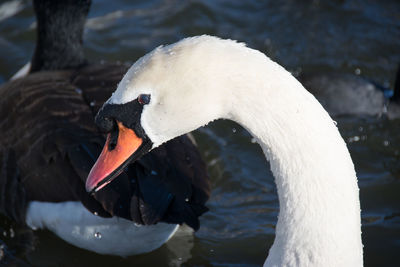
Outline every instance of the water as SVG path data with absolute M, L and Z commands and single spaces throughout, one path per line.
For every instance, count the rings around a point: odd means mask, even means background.
M 264 52 L 294 73 L 305 71 L 341 71 L 367 77 L 387 86 L 393 86 L 395 70 L 400 60 L 400 3 L 396 0 L 374 1 L 370 0 L 332 1 L 212 1 L 127 1 L 117 0 L 111 5 L 106 0 L 95 0 L 92 6 L 84 36 L 87 57 L 94 60 L 132 62 L 158 45 L 174 42 L 186 36 L 206 33 L 244 41 L 250 46 Z M 193 235 L 182 231 L 164 246 L 152 253 L 125 258 L 98 255 L 74 247 L 62 241 L 47 231 L 29 231 L 18 226 L 0 216 L 0 256 L 9 253 L 17 263 L 25 262 L 35 266 L 159 266 L 259 266 L 264 262 L 267 252 L 273 241 L 278 208 L 276 191 L 271 173 L 261 150 L 249 134 L 239 126 L 229 121 L 219 121 L 195 132 L 202 155 L 206 159 L 212 180 L 212 195 L 208 205 L 211 210 L 201 218 L 201 229 Z M 400 266 L 400 149 L 400 122 L 371 118 L 335 118 L 353 158 L 359 179 L 362 213 L 365 266 Z M 35 27 L 31 1 L 7 1 L 8 8 L 0 7 L 0 82 L 5 82 L 29 60 L 34 50 Z

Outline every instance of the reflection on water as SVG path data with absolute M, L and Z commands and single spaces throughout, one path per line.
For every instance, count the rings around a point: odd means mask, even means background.
M 331 70 L 363 75 L 388 86 L 392 85 L 397 64 L 400 60 L 400 4 L 397 0 L 377 1 L 230 1 L 173 1 L 114 1 L 111 6 L 108 1 L 98 0 L 93 3 L 85 33 L 85 44 L 87 56 L 92 60 L 133 61 L 160 44 L 175 42 L 185 36 L 207 33 L 243 41 L 267 54 L 293 72 Z M 201 218 L 202 228 L 194 234 L 186 229 L 181 230 L 168 244 L 149 254 L 125 258 L 98 255 L 73 247 L 46 231 L 33 232 L 15 225 L 4 217 L 0 217 L 0 258 L 22 265 L 21 260 L 34 266 L 115 266 L 163 266 L 167 263 L 171 266 L 228 266 L 233 265 L 258 266 L 263 263 L 274 236 L 274 228 L 278 212 L 278 201 L 272 175 L 260 148 L 243 128 L 231 122 L 219 121 L 195 132 L 201 152 L 207 161 L 212 180 L 212 197 L 208 204 L 210 211 Z M 400 266 L 398 254 L 400 245 L 400 122 L 371 118 L 337 118 L 338 126 L 350 149 L 359 179 L 365 252 L 365 266 Z M 0 82 L 5 81 L 28 61 L 34 49 L 34 19 L 30 1 L 12 0 L 0 4 L 0 49 L 7 52 L 0 53 Z

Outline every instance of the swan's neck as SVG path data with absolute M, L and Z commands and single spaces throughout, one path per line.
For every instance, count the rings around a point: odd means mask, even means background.
M 257 138 L 270 164 L 278 190 L 280 209 L 276 231 L 276 237 L 266 262 L 266 266 L 362 266 L 362 252 L 359 195 L 355 170 L 347 148 L 333 121 L 313 96 L 306 91 L 301 84 L 285 70 L 275 63 L 268 59 L 263 63 L 257 64 L 257 68 L 241 69 L 246 73 L 231 79 L 239 90 L 230 117 L 244 126 Z M 242 81 L 240 77 L 248 77 Z

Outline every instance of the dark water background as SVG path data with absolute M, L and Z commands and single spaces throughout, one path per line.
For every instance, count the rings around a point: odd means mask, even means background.
M 173 0 L 153 1 L 94 0 L 92 6 L 84 35 L 86 54 L 89 59 L 128 62 L 132 62 L 158 45 L 177 41 L 184 37 L 205 33 L 246 42 L 250 47 L 259 49 L 294 73 L 318 71 L 335 71 L 358 74 L 393 88 L 395 72 L 400 59 L 400 2 L 396 0 L 298 1 L 292 0 L 272 1 L 177 1 Z M 1 245 L 9 247 L 7 251 L 33 266 L 261 266 L 274 239 L 274 228 L 278 212 L 277 197 L 272 175 L 259 146 L 253 143 L 249 134 L 239 126 L 231 122 L 219 121 L 195 132 L 201 152 L 207 162 L 212 181 L 212 196 L 208 204 L 210 211 L 201 218 L 201 229 L 194 234 L 182 232 L 161 248 L 149 254 L 124 258 L 97 255 L 74 247 L 62 241 L 47 231 L 30 232 L 22 229 L 0 216 L 0 233 Z M 348 145 L 354 161 L 359 179 L 362 213 L 365 266 L 400 266 L 400 122 L 374 118 L 348 118 L 337 118 L 339 128 Z M 35 27 L 31 1 L 0 1 L 0 83 L 5 82 L 31 58 L 35 44 Z

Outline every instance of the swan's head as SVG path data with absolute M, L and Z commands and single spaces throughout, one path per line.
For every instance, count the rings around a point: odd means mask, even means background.
M 206 36 L 185 39 L 173 45 L 158 48 L 137 61 L 128 71 L 109 100 L 104 105 L 97 115 L 96 122 L 100 129 L 108 134 L 107 140 L 102 152 L 89 175 L 85 186 L 88 191 L 97 191 L 110 182 L 130 162 L 135 160 L 152 149 L 176 137 L 196 129 L 217 118 L 226 117 L 226 96 L 223 90 L 216 88 L 221 86 L 216 79 L 203 79 L 206 72 L 208 77 L 217 75 L 218 70 L 208 64 L 210 60 L 215 60 L 212 55 L 219 52 L 215 50 L 215 43 L 228 42 L 234 42 Z

